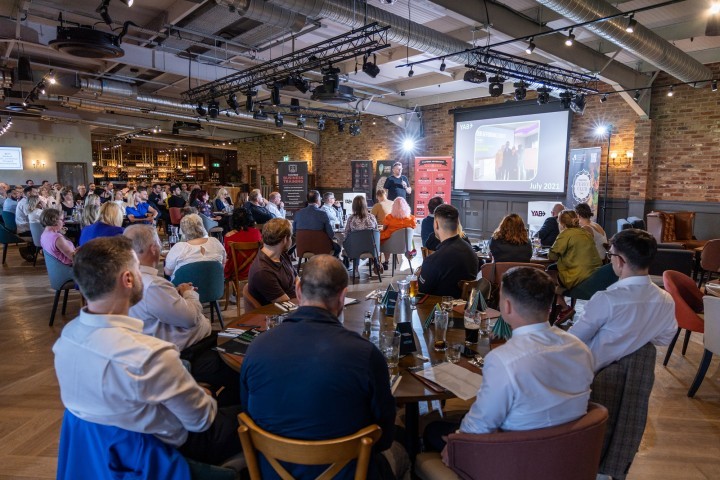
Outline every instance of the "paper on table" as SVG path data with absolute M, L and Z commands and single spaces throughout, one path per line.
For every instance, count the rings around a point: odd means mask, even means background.
M 359 303 L 359 300 L 354 298 L 349 297 L 345 297 L 344 304 L 344 306 L 347 306 L 353 304 Z
M 443 363 L 436 366 L 430 367 L 416 373 L 416 374 L 434 382 L 450 391 L 462 400 L 468 400 L 476 396 L 482 382 L 482 376 L 455 364 L 449 363 Z

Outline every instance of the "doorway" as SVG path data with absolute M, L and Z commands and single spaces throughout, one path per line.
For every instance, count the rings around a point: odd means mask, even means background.
M 64 186 L 70 186 L 74 189 L 81 184 L 86 185 L 88 180 L 87 173 L 87 164 L 79 162 L 57 162 L 57 177 L 60 184 Z

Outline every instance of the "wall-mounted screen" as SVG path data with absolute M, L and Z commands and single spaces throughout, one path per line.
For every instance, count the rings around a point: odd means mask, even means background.
M 0 147 L 0 170 L 23 170 L 22 149 L 19 147 Z
M 455 112 L 455 165 L 454 188 L 460 190 L 549 193 L 561 193 L 565 191 L 565 181 L 571 112 L 556 103 L 540 105 L 533 101 L 480 108 Z

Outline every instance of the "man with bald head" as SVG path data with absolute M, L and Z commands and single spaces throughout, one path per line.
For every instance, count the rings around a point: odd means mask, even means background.
M 557 221 L 557 217 L 559 213 L 566 209 L 562 203 L 556 203 L 551 211 L 551 216 L 546 219 L 537 234 L 542 246 L 552 246 L 559 233 L 559 226 Z
M 368 478 L 380 478 L 388 468 L 386 461 L 377 453 L 390 448 L 394 431 L 395 404 L 390 388 L 387 363 L 378 348 L 358 334 L 345 328 L 338 319 L 343 309 L 348 280 L 346 269 L 339 260 L 329 255 L 315 255 L 304 265 L 302 277 L 297 280 L 295 292 L 301 306 L 277 327 L 257 337 L 249 347 L 240 373 L 241 401 L 244 409 L 259 426 L 272 433 L 296 439 L 321 440 L 345 436 L 371 424 L 378 424 L 382 429 L 382 436 L 374 446 Z M 287 469 L 294 478 L 316 477 L 327 467 L 291 465 Z M 354 478 L 353 462 L 334 478 Z M 263 457 L 261 461 L 263 476 L 271 476 L 272 469 Z

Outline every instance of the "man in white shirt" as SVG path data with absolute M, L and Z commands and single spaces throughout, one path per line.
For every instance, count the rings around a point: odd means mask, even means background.
M 284 208 L 284 204 L 281 199 L 281 194 L 275 191 L 270 193 L 268 199 L 268 203 L 266 207 L 271 214 L 276 218 L 286 218 L 286 212 Z
M 607 255 L 619 280 L 604 291 L 596 292 L 586 305 L 582 316 L 568 331 L 587 344 L 594 356 L 594 371 L 597 372 L 606 366 L 636 351 L 649 342 L 659 346 L 669 345 L 678 329 L 675 317 L 674 303 L 670 294 L 656 286 L 650 279 L 648 270 L 657 250 L 656 239 L 646 231 L 635 229 L 627 229 L 616 234 L 610 241 L 610 249 Z
M 164 442 L 179 449 L 185 456 L 204 462 L 217 464 L 241 450 L 237 435 L 236 409 L 218 410 L 215 400 L 198 385 L 181 363 L 177 346 L 142 333 L 142 321 L 128 316 L 129 308 L 142 299 L 143 287 L 139 264 L 130 240 L 122 236 L 96 238 L 82 246 L 73 258 L 73 274 L 87 303 L 76 319 L 65 326 L 53 349 L 62 402 L 67 409 L 80 419 L 104 425 L 109 425 L 136 432 L 152 434 Z
M 150 225 L 135 224 L 127 227 L 123 234 L 133 242 L 133 248 L 139 260 L 143 283 L 143 299 L 129 309 L 130 316 L 140 319 L 144 322 L 143 333 L 174 343 L 181 351 L 210 335 L 212 329 L 209 319 L 204 316 L 198 293 L 190 282 L 176 286 L 158 274 L 157 266 L 160 258 L 161 244 L 155 228 Z
M 15 219 L 17 227 L 17 234 L 23 236 L 30 236 L 29 218 L 28 217 L 29 213 L 27 209 L 28 195 L 38 195 L 38 189 L 31 185 L 23 188 L 23 196 L 18 201 L 15 213 Z
M 489 433 L 499 429 L 511 431 L 533 430 L 559 425 L 575 420 L 586 413 L 590 394 L 590 386 L 593 379 L 592 356 L 588 348 L 574 336 L 548 324 L 548 317 L 554 296 L 554 284 L 548 275 L 541 271 L 526 267 L 516 267 L 508 271 L 502 278 L 499 308 L 504 319 L 513 329 L 511 339 L 505 344 L 493 350 L 486 356 L 483 371 L 483 381 L 475 401 L 459 426 L 462 433 Z M 438 422 L 426 428 L 425 437 L 430 447 L 438 450 L 444 445 L 439 436 L 455 431 L 456 425 Z
M 338 215 L 337 210 L 333 206 L 335 202 L 335 198 L 333 192 L 326 192 L 323 196 L 323 204 L 321 208 L 328 216 L 330 223 L 331 227 L 338 229 L 342 223 L 342 219 Z

